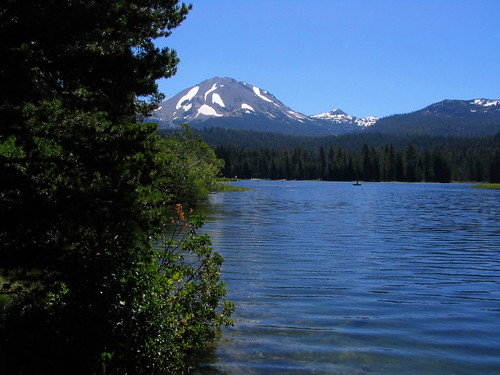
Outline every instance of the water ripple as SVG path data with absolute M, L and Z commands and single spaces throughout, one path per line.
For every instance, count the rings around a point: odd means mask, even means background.
M 240 183 L 254 189 L 248 192 L 219 194 L 205 209 L 209 222 L 206 228 L 212 238 L 215 248 L 224 256 L 223 277 L 228 286 L 229 298 L 236 303 L 235 326 L 225 329 L 216 349 L 201 365 L 197 373 L 210 374 L 489 374 L 500 373 L 500 211 L 498 192 L 475 190 L 466 185 L 414 184 L 365 184 L 355 189 L 348 183 L 247 181 Z

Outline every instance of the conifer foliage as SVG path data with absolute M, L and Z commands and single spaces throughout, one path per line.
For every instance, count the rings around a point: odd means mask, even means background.
M 373 181 L 436 182 L 464 181 L 497 182 L 499 178 L 500 165 L 499 161 L 500 147 L 496 138 L 490 137 L 488 142 L 472 141 L 464 141 L 459 139 L 454 143 L 438 148 L 436 146 L 416 147 L 410 140 L 405 147 L 397 148 L 390 144 L 371 146 L 365 143 L 360 147 L 346 147 L 330 145 L 326 150 L 322 145 L 323 140 L 318 138 L 316 147 L 304 147 L 297 145 L 290 149 L 286 147 L 243 147 L 231 145 L 221 145 L 214 148 L 217 156 L 226 162 L 222 173 L 227 177 L 278 179 L 293 179 L 300 180 L 313 179 L 335 181 L 350 181 L 354 180 Z
M 225 298 L 225 288 L 220 278 L 221 257 L 211 249 L 209 238 L 196 234 L 203 221 L 172 207 L 179 201 L 192 203 L 203 198 L 210 189 L 220 166 L 213 152 L 185 129 L 174 139 L 159 137 L 156 125 L 137 123 L 137 119 L 151 111 L 161 99 L 154 81 L 174 75 L 178 60 L 174 51 L 153 45 L 154 38 L 169 35 L 184 19 L 191 7 L 168 0 L 102 1 L 70 0 L 5 0 L 0 8 L 0 373 L 80 374 L 115 373 L 149 374 L 179 371 L 186 366 L 186 356 L 212 339 L 221 324 L 228 324 L 232 306 Z

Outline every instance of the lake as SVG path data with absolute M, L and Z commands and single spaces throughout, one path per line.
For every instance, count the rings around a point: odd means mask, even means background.
M 475 189 L 466 184 L 363 183 L 357 187 L 351 183 L 306 181 L 240 181 L 234 184 L 249 187 L 251 191 L 215 194 L 202 210 L 209 222 L 203 229 L 212 236 L 214 248 L 224 256 L 223 277 L 227 285 L 229 299 L 235 303 L 234 327 L 225 328 L 215 348 L 202 361 L 197 374 L 500 374 L 500 191 Z

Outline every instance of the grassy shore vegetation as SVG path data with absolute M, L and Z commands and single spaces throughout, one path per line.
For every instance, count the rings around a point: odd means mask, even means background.
M 474 188 L 485 189 L 496 189 L 500 190 L 500 183 L 485 183 L 481 184 L 473 185 Z
M 239 192 L 248 191 L 249 189 L 245 187 L 232 185 L 231 182 L 235 182 L 239 180 L 236 178 L 232 178 L 222 177 L 224 178 L 219 178 L 217 179 L 218 183 L 217 188 L 216 186 L 215 192 Z
M 229 184 L 225 183 L 224 185 L 223 183 L 222 190 L 220 191 L 227 192 L 238 192 L 249 191 L 249 189 L 245 187 L 236 186 Z
M 137 123 L 138 118 L 156 108 L 161 98 L 154 80 L 174 75 L 178 60 L 173 50 L 156 48 L 153 39 L 168 36 L 184 19 L 191 8 L 176 1 L 64 2 L 26 0 L 2 2 L 0 13 L 0 35 L 9 35 L 0 45 L 0 247 L 0 374 L 141 374 L 178 373 L 186 371 L 186 359 L 214 338 L 220 325 L 229 324 L 233 305 L 225 299 L 225 287 L 220 277 L 222 258 L 211 248 L 209 237 L 198 233 L 204 221 L 185 208 L 206 197 L 216 184 L 216 177 L 221 166 L 213 151 L 185 128 L 167 139 L 158 135 L 156 124 Z

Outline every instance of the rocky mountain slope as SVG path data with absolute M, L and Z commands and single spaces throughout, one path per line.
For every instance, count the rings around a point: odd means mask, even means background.
M 164 127 L 186 122 L 195 128 L 212 127 L 212 126 L 300 135 L 327 135 L 357 132 L 372 124 L 376 118 L 360 119 L 350 116 L 339 110 L 314 116 L 308 116 L 293 110 L 284 104 L 269 92 L 247 83 L 228 78 L 215 77 L 183 91 L 163 102 L 154 113 L 152 119 L 160 123 Z

